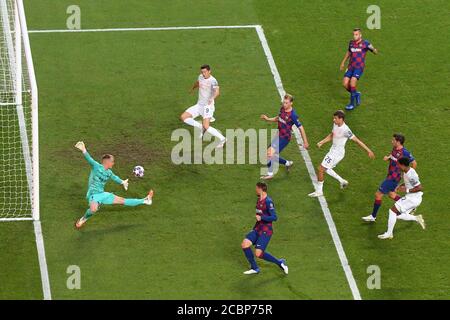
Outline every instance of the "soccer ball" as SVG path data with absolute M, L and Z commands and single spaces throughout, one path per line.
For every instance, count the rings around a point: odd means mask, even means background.
M 133 173 L 136 177 L 141 178 L 144 176 L 144 169 L 143 167 L 138 165 L 139 166 L 135 166 L 133 170 Z

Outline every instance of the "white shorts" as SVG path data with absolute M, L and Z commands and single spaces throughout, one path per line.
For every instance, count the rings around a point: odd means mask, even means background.
M 326 155 L 323 160 L 321 164 L 321 166 L 322 166 L 327 169 L 331 169 L 333 168 L 344 158 L 345 154 L 346 153 L 339 153 L 332 150 L 330 150 Z
M 197 104 L 188 108 L 185 112 L 187 112 L 191 114 L 194 119 L 199 116 L 202 116 L 203 119 L 207 119 L 212 118 L 215 110 L 215 106 L 213 102 L 212 104 L 204 106 Z
M 403 197 L 396 202 L 395 201 L 395 206 L 400 213 L 408 213 L 412 210 L 416 208 L 421 204 L 422 200 L 422 193 L 418 193 L 416 194 L 408 194 Z

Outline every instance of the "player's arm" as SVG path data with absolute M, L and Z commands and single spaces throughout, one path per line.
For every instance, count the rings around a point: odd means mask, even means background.
M 322 145 L 331 141 L 332 141 L 332 133 L 331 133 L 328 135 L 323 139 L 319 142 L 317 144 L 318 148 L 321 148 Z
M 76 143 L 75 147 L 80 150 L 83 154 L 88 163 L 92 166 L 90 167 L 94 167 L 101 164 L 98 163 L 98 162 L 93 159 L 87 151 L 87 149 L 83 141 L 80 141 Z
M 354 135 L 352 135 L 352 137 L 350 139 L 355 142 L 363 149 L 368 153 L 369 158 L 374 159 L 375 157 L 374 153 L 367 147 L 367 145 Z
M 214 101 L 220 94 L 220 88 L 219 86 L 215 86 L 214 88 L 214 92 L 213 96 L 209 101 L 210 104 L 214 102 Z
M 308 139 L 307 138 L 306 133 L 303 126 L 300 122 L 297 116 L 294 119 L 294 124 L 296 125 L 300 132 L 303 142 L 303 147 L 306 149 L 310 148 L 309 147 Z
M 373 45 L 369 43 L 368 48 L 371 52 L 375 54 L 375 55 L 378 54 L 378 51 Z
M 349 53 L 348 49 L 340 65 L 340 69 L 342 72 L 345 68 L 345 64 L 347 60 L 348 60 L 350 56 L 350 51 Z
M 269 211 L 270 215 L 266 216 L 261 216 L 261 220 L 265 222 L 272 222 L 277 220 L 277 215 L 272 201 L 268 201 L 267 204 L 269 208 Z
M 273 117 L 271 118 L 264 114 L 260 116 L 261 119 L 266 121 L 269 122 L 278 122 L 278 116 Z
M 421 184 L 416 185 L 414 188 L 410 189 L 406 189 L 404 182 L 403 184 L 402 184 L 396 188 L 396 192 L 411 193 L 421 192 L 423 189 Z
M 128 188 L 128 179 L 124 180 L 123 180 L 119 177 L 113 173 L 112 172 L 111 178 L 115 183 L 123 185 L 124 189 L 127 190 Z
M 191 93 L 193 93 L 195 89 L 197 89 L 199 86 L 199 81 L 197 80 L 193 85 L 190 90 Z

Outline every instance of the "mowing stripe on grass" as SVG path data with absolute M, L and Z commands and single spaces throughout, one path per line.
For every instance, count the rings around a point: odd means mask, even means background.
M 343 269 L 344 271 L 354 299 L 357 300 L 361 300 L 361 296 L 349 264 L 343 247 L 334 222 L 326 200 L 324 196 L 322 196 L 318 199 L 332 237 L 335 246 Z M 269 65 L 274 78 L 275 83 L 281 98 L 286 94 L 282 84 L 281 78 L 276 66 L 269 46 L 262 27 L 260 26 L 255 26 L 256 30 L 261 43 Z M 302 147 L 302 140 L 297 128 L 294 131 L 300 152 L 304 160 L 313 185 L 314 186 L 317 179 L 313 164 L 307 150 Z

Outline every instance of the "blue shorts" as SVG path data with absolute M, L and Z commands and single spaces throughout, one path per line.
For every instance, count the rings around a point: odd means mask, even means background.
M 88 201 L 90 205 L 91 202 L 95 202 L 99 204 L 105 204 L 109 205 L 113 204 L 115 195 L 111 193 L 107 192 L 101 192 L 103 193 L 98 193 L 91 195 L 88 196 Z
M 359 80 L 360 78 L 363 74 L 363 69 L 348 69 L 345 74 L 344 77 L 350 78 L 354 77 Z
M 255 247 L 257 249 L 261 249 L 259 250 L 265 251 L 265 250 L 269 243 L 271 238 L 271 234 L 270 236 L 265 233 L 267 232 L 265 232 L 261 235 L 260 236 L 256 230 L 253 230 L 246 235 L 246 239 L 250 240 Z
M 290 140 L 278 137 L 274 139 L 273 140 L 270 146 L 276 150 L 276 153 L 280 153 L 289 143 L 289 141 Z
M 379 191 L 383 193 L 383 194 L 387 194 L 390 192 L 394 192 L 398 185 L 398 182 L 394 180 L 386 179 L 380 184 Z

